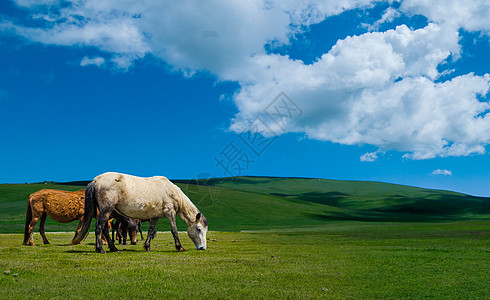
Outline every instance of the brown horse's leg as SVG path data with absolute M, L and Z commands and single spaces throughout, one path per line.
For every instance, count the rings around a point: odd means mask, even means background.
M 79 234 L 83 226 L 83 222 L 84 218 L 83 216 L 79 219 L 79 223 L 78 225 L 75 233 L 75 237 Z
M 44 212 L 41 217 L 40 223 L 40 227 L 39 230 L 44 244 L 50 244 L 46 237 L 45 233 L 45 229 L 44 228 L 47 216 L 46 212 L 45 214 Z
M 117 231 L 115 224 L 112 224 L 112 230 L 111 228 L 112 232 L 112 239 L 114 243 L 115 241 L 115 239 L 114 234 L 116 229 Z
M 171 227 L 171 231 L 174 238 L 175 244 L 175 248 L 179 251 L 185 251 L 180 242 L 178 235 L 178 231 L 176 225 L 175 217 L 175 213 L 172 213 L 168 215 L 168 217 Z
M 33 213 L 32 219 L 30 223 L 28 228 L 29 238 L 28 242 L 30 246 L 35 246 L 33 236 L 33 232 L 34 228 L 38 221 L 39 221 L 40 217 L 39 215 L 34 213 L 34 210 Z
M 109 219 L 109 221 L 107 223 L 109 233 L 111 232 L 112 228 L 112 219 Z M 108 244 L 107 240 L 106 239 L 105 243 Z M 104 238 L 105 240 L 105 235 Z M 113 236 L 112 239 L 113 241 Z
M 103 235 L 101 236 L 103 244 L 105 245 L 109 245 L 108 241 L 105 235 Z M 111 223 L 110 219 L 107 223 L 107 227 L 109 232 L 111 231 Z
M 159 218 L 149 219 L 150 225 L 148 232 L 146 241 L 144 245 L 145 248 L 147 252 L 149 252 L 151 251 L 150 246 L 151 240 L 155 237 L 156 231 L 156 224 L 158 221 L 158 219 Z

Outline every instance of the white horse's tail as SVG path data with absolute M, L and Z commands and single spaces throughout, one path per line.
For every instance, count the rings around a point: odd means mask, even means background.
M 73 245 L 78 244 L 85 239 L 88 233 L 91 223 L 92 219 L 95 215 L 97 210 L 98 204 L 96 194 L 95 182 L 93 181 L 87 185 L 85 192 L 85 207 L 82 227 L 78 234 L 74 237 L 71 243 Z

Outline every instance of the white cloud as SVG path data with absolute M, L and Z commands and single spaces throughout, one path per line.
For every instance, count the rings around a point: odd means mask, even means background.
M 129 69 L 135 60 L 151 54 L 190 76 L 197 71 L 204 70 L 213 74 L 220 80 L 238 81 L 242 88 L 233 96 L 239 112 L 232 121 L 231 129 L 239 132 L 257 117 L 264 117 L 263 109 L 283 90 L 303 111 L 302 117 L 293 119 L 283 127 L 270 119 L 267 125 L 276 132 L 305 132 L 309 138 L 350 145 L 363 144 L 376 145 L 381 151 L 394 150 L 406 152 L 405 158 L 422 159 L 485 153 L 485 147 L 490 141 L 490 126 L 489 103 L 478 99 L 487 95 L 490 85 L 490 75 L 478 76 L 471 74 L 461 75 L 444 82 L 436 82 L 443 74 L 436 68 L 451 57 L 456 59 L 461 53 L 459 29 L 488 33 L 490 29 L 488 1 L 459 2 L 455 0 L 441 1 L 405 0 L 399 9 L 388 8 L 380 20 L 367 27 L 376 31 L 380 24 L 394 20 L 402 14 L 422 14 L 430 20 L 428 26 L 414 31 L 405 25 L 383 32 L 371 32 L 338 40 L 336 44 L 313 63 L 307 64 L 284 55 L 267 54 L 264 47 L 267 43 L 287 44 L 292 36 L 306 26 L 321 22 L 326 18 L 354 8 L 370 8 L 376 1 L 364 0 L 318 1 L 212 0 L 203 5 L 197 0 L 178 1 L 132 0 L 114 1 L 78 0 L 69 1 L 62 5 L 53 0 L 48 3 L 49 9 L 41 9 L 36 0 L 17 0 L 18 5 L 33 11 L 36 18 L 44 20 L 45 27 L 33 28 L 5 22 L 0 27 L 7 28 L 33 41 L 55 45 L 95 47 L 105 52 L 111 62 L 121 69 Z M 84 57 L 80 65 L 104 65 L 105 59 Z M 378 151 L 361 156 L 366 161 L 376 159 Z
M 487 102 L 479 102 L 477 95 L 487 95 L 490 84 L 490 76 L 463 75 L 446 82 L 434 83 L 439 74 L 436 67 L 452 53 L 459 53 L 458 32 L 446 32 L 438 25 L 430 24 L 426 27 L 418 30 L 410 30 L 405 25 L 383 33 L 373 32 L 341 40 L 315 63 L 307 65 L 300 61 L 277 55 L 256 56 L 250 60 L 250 77 L 242 77 L 242 88 L 235 98 L 239 111 L 231 128 L 238 132 L 244 128 L 249 121 L 262 114 L 263 110 L 279 91 L 284 91 L 304 111 L 304 117 L 291 120 L 285 131 L 306 132 L 310 138 L 350 145 L 359 144 L 369 144 L 378 146 L 383 150 L 396 150 L 410 152 L 406 157 L 416 159 L 465 155 L 485 152 L 484 147 L 489 141 L 490 120 L 486 113 L 490 107 Z M 278 125 L 270 120 L 269 127 L 280 133 Z M 239 79 L 237 74 L 229 79 Z
M 438 169 L 434 170 L 431 174 L 432 175 L 440 175 L 451 176 L 452 174 L 453 173 L 449 170 L 445 169 Z
M 388 22 L 392 22 L 395 19 L 400 16 L 400 11 L 391 7 L 390 7 L 385 10 L 385 11 L 381 18 L 374 23 L 372 24 L 362 24 L 370 31 L 376 31 L 378 30 L 380 25 Z
M 435 22 L 444 26 L 449 27 L 455 30 L 462 28 L 469 31 L 483 31 L 489 33 L 490 31 L 490 24 L 489 20 L 490 12 L 490 2 L 487 0 L 474 0 L 470 1 L 448 0 L 406 0 L 402 2 L 400 9 L 403 12 L 410 14 L 419 14 L 425 16 L 431 21 Z
M 289 43 L 289 37 L 298 30 L 297 26 L 308 25 L 323 21 L 325 17 L 338 14 L 346 10 L 361 7 L 370 7 L 375 0 L 344 0 L 340 2 L 310 1 L 300 2 L 291 0 L 285 1 L 245 0 L 233 1 L 217 0 L 207 1 L 205 6 L 198 0 L 175 1 L 139 0 L 126 0 L 122 1 L 110 0 L 101 1 L 89 0 L 72 0 L 60 5 L 60 1 L 52 0 L 47 3 L 34 0 L 17 0 L 18 5 L 36 11 L 35 17 L 44 19 L 48 25 L 42 28 L 33 28 L 16 25 L 11 26 L 16 33 L 29 39 L 47 44 L 93 46 L 107 52 L 115 54 L 115 60 L 127 59 L 127 63 L 151 53 L 177 68 L 189 72 L 193 70 L 207 70 L 219 76 L 231 69 L 237 70 L 243 67 L 251 56 L 265 53 L 264 45 L 270 42 Z M 59 8 L 43 10 L 39 8 L 47 5 Z
M 377 160 L 378 159 L 378 155 L 377 155 L 379 151 L 374 151 L 376 152 L 369 152 L 364 154 L 360 157 L 360 161 L 365 162 L 373 162 Z
M 326 18 L 330 16 L 338 15 L 345 11 L 360 8 L 370 8 L 375 4 L 383 1 L 377 0 L 348 0 L 336 1 L 314 0 L 305 1 L 289 0 L 282 0 L 278 1 L 268 1 L 270 6 L 277 6 L 289 14 L 292 25 L 304 25 L 308 26 L 314 24 L 322 22 Z
M 68 23 L 57 23 L 52 27 L 47 29 L 41 28 L 28 28 L 15 25 L 12 25 L 12 29 L 18 34 L 34 41 L 46 44 L 69 46 L 76 45 L 93 46 L 110 53 L 115 53 L 116 56 L 124 56 L 133 59 L 144 57 L 149 52 L 149 48 L 143 40 L 143 35 L 138 29 L 131 18 L 127 17 L 109 17 L 103 20 L 96 19 L 83 22 L 71 17 L 72 20 Z
M 96 57 L 90 58 L 86 56 L 85 56 L 80 63 L 81 66 L 86 66 L 91 65 L 100 66 L 104 64 L 105 60 L 103 57 Z

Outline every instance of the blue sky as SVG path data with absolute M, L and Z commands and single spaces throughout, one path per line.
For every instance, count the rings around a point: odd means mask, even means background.
M 163 175 L 172 178 L 238 175 L 296 176 L 348 180 L 371 180 L 459 191 L 476 195 L 489 196 L 490 161 L 487 153 L 490 140 L 490 108 L 488 92 L 490 86 L 489 5 L 486 1 L 474 1 L 463 6 L 457 1 L 343 1 L 342 5 L 321 1 L 211 1 L 204 6 L 198 1 L 123 1 L 49 1 L 17 0 L 0 3 L 0 182 L 7 183 L 51 180 L 60 181 L 90 179 L 108 170 L 143 176 Z

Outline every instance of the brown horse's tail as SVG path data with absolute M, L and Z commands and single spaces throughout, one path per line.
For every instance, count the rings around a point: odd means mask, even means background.
M 76 234 L 71 243 L 73 245 L 78 244 L 85 239 L 88 233 L 91 223 L 92 219 L 96 213 L 98 204 L 96 196 L 96 190 L 94 180 L 88 184 L 85 190 L 85 208 L 82 228 L 77 235 Z
M 32 220 L 32 210 L 30 202 L 30 195 L 27 201 L 27 205 L 26 220 L 25 227 L 24 240 L 23 244 L 26 245 L 28 244 L 29 238 L 29 226 Z

